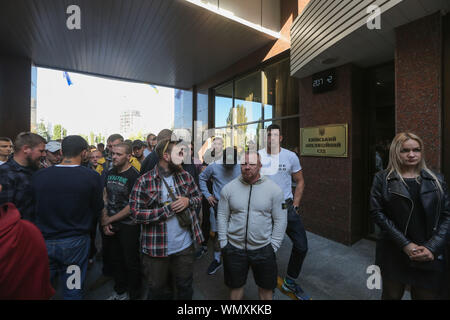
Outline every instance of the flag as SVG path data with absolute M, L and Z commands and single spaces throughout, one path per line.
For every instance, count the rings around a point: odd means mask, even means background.
M 150 84 L 150 86 L 154 89 L 156 93 L 159 93 L 159 91 L 157 87 L 153 85 Z
M 73 82 L 72 82 L 68 73 L 69 72 L 63 72 L 63 79 L 64 77 L 67 81 L 68 86 L 74 85 L 73 84 Z

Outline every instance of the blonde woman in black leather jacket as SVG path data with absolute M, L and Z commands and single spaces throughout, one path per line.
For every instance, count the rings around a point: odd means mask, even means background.
M 411 299 L 437 299 L 445 281 L 446 256 L 445 249 L 447 236 L 450 228 L 450 205 L 446 184 L 442 176 L 434 173 L 426 167 L 423 152 L 423 141 L 417 136 L 411 133 L 399 133 L 393 140 L 390 148 L 388 169 L 376 173 L 372 187 L 370 203 L 370 212 L 372 217 L 381 230 L 380 238 L 377 242 L 376 255 L 376 263 L 380 268 L 383 281 L 382 299 L 402 299 L 406 285 L 411 285 Z

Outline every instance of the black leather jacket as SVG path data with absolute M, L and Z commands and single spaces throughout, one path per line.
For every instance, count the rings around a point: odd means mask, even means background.
M 381 229 L 381 238 L 391 240 L 401 248 L 412 242 L 406 237 L 408 225 L 411 217 L 413 201 L 410 196 L 407 188 L 396 173 L 392 173 L 388 176 L 388 170 L 377 172 L 373 182 L 370 199 L 370 213 L 373 220 Z M 445 247 L 447 238 L 450 228 L 450 204 L 447 186 L 442 176 L 438 174 L 436 174 L 443 189 L 443 193 L 439 190 L 437 185 L 430 174 L 422 169 L 421 176 L 420 198 L 426 215 L 426 232 L 428 240 L 424 245 L 432 252 L 435 257 L 443 251 Z

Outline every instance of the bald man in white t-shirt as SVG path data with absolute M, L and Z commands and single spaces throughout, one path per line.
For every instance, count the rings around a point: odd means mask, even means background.
M 310 300 L 310 298 L 304 291 L 295 281 L 299 276 L 308 248 L 306 233 L 300 217 L 299 206 L 302 198 L 304 187 L 304 182 L 302 168 L 298 157 L 295 153 L 281 147 L 282 137 L 280 127 L 275 124 L 271 124 L 267 129 L 267 145 L 266 149 L 258 150 L 261 157 L 262 166 L 261 173 L 265 175 L 275 182 L 282 189 L 286 203 L 288 207 L 288 224 L 286 232 L 293 244 L 286 277 L 284 279 L 282 289 L 288 292 L 292 292 L 299 300 Z M 292 180 L 296 181 L 296 186 L 294 194 L 292 192 Z

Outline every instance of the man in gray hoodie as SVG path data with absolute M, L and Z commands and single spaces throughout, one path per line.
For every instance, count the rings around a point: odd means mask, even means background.
M 287 225 L 287 212 L 282 191 L 277 184 L 264 176 L 260 176 L 261 163 L 259 154 L 255 152 L 246 152 L 241 163 L 241 175 L 226 185 L 221 191 L 218 209 L 218 231 L 223 260 L 225 283 L 231 290 L 230 295 L 231 300 L 239 300 L 243 298 L 245 284 L 249 268 L 252 268 L 256 284 L 259 288 L 259 296 L 261 300 L 272 300 L 273 291 L 277 285 L 277 266 L 275 253 L 281 245 Z

